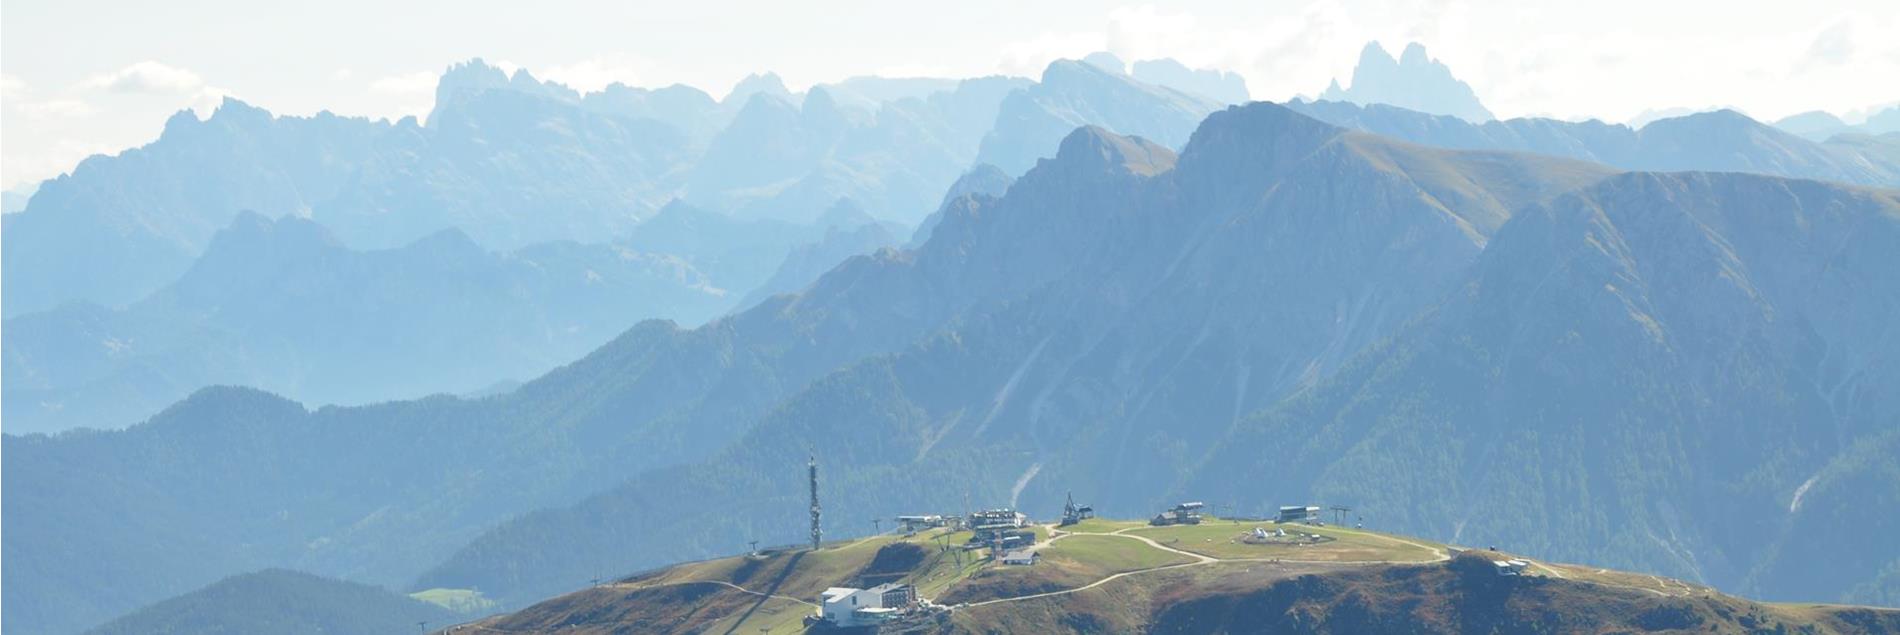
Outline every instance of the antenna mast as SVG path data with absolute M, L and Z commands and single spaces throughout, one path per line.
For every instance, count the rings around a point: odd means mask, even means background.
M 817 550 L 820 546 L 822 538 L 821 521 L 821 510 L 818 497 L 818 473 L 814 454 L 808 457 L 808 469 L 810 488 L 810 534 L 812 549 Z

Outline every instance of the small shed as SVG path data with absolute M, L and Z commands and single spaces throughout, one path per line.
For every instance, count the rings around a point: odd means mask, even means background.
M 1003 565 L 1026 566 L 1031 566 L 1036 564 L 1040 559 L 1040 554 L 1032 550 L 1024 549 L 1020 549 L 1005 553 L 1000 560 Z

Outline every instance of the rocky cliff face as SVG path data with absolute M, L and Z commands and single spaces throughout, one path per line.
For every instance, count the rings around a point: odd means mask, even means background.
M 1471 123 L 1482 123 L 1494 119 L 1492 113 L 1482 105 L 1469 85 L 1454 77 L 1446 65 L 1428 56 L 1423 46 L 1415 42 L 1407 45 L 1398 59 L 1394 59 L 1377 41 L 1366 45 L 1354 70 L 1350 85 L 1342 88 L 1336 80 L 1318 96 L 1321 100 L 1349 102 L 1363 105 L 1384 104 L 1421 112 L 1454 117 Z

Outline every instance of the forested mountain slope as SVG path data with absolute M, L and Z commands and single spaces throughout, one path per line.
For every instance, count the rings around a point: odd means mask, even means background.
M 1878 538 L 1894 521 L 1840 504 L 1846 497 L 1893 500 L 1894 455 L 1875 458 L 1891 441 L 1900 403 L 1893 391 L 1900 339 L 1890 317 L 1900 311 L 1900 279 L 1891 263 L 1900 246 L 1900 205 L 1893 192 L 1745 175 L 1631 173 L 1520 213 L 1500 234 L 1455 293 L 1396 338 L 1323 383 L 1234 428 L 1178 490 L 1259 507 L 1273 503 L 1241 484 L 1269 482 L 1285 490 L 1369 509 L 1406 530 L 1478 544 L 1501 543 L 1554 558 L 1656 571 L 1759 597 L 1813 601 L 1889 597 L 1900 548 Z M 1805 494 L 1822 481 L 1831 487 L 1829 511 L 1817 512 Z M 1817 515 L 1858 520 L 1818 529 Z

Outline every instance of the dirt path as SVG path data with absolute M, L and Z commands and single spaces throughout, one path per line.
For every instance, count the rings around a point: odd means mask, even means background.
M 1059 596 L 1088 590 L 1127 576 L 1145 573 L 1218 563 L 1274 563 L 1336 565 L 1342 566 L 1388 564 L 1427 564 L 1446 561 L 1450 557 L 1444 551 L 1416 542 L 1368 532 L 1357 532 L 1363 535 L 1417 547 L 1436 554 L 1433 559 L 1421 561 L 1321 561 L 1278 558 L 1219 558 L 1168 546 L 1145 536 L 1127 533 L 1142 527 L 1128 527 L 1105 533 L 1078 534 L 1060 531 L 1051 526 L 1050 544 L 1070 535 L 1112 536 L 1140 541 L 1156 549 L 1190 558 L 1195 561 L 1116 573 L 1081 587 L 1008 598 L 1001 598 L 966 604 L 963 608 L 969 608 Z
M 1148 537 L 1124 533 L 1136 528 L 1124 528 L 1108 534 L 1138 540 L 1158 549 L 1169 552 L 1190 557 L 1197 560 L 1194 564 L 1203 564 L 1221 561 L 1221 559 L 1166 546 Z
M 691 580 L 654 584 L 637 584 L 617 583 L 605 586 L 624 589 L 637 590 L 695 584 L 712 584 L 727 587 L 754 596 L 788 600 L 816 608 L 820 605 L 804 600 L 789 596 L 757 592 L 729 582 L 716 580 Z
M 1126 576 L 1143 573 L 1201 565 L 1214 561 L 1197 561 L 1117 573 L 1106 577 L 1090 584 L 1075 588 L 1015 597 L 989 600 L 964 605 L 960 608 L 970 608 L 996 604 L 1058 596 L 1088 590 Z

